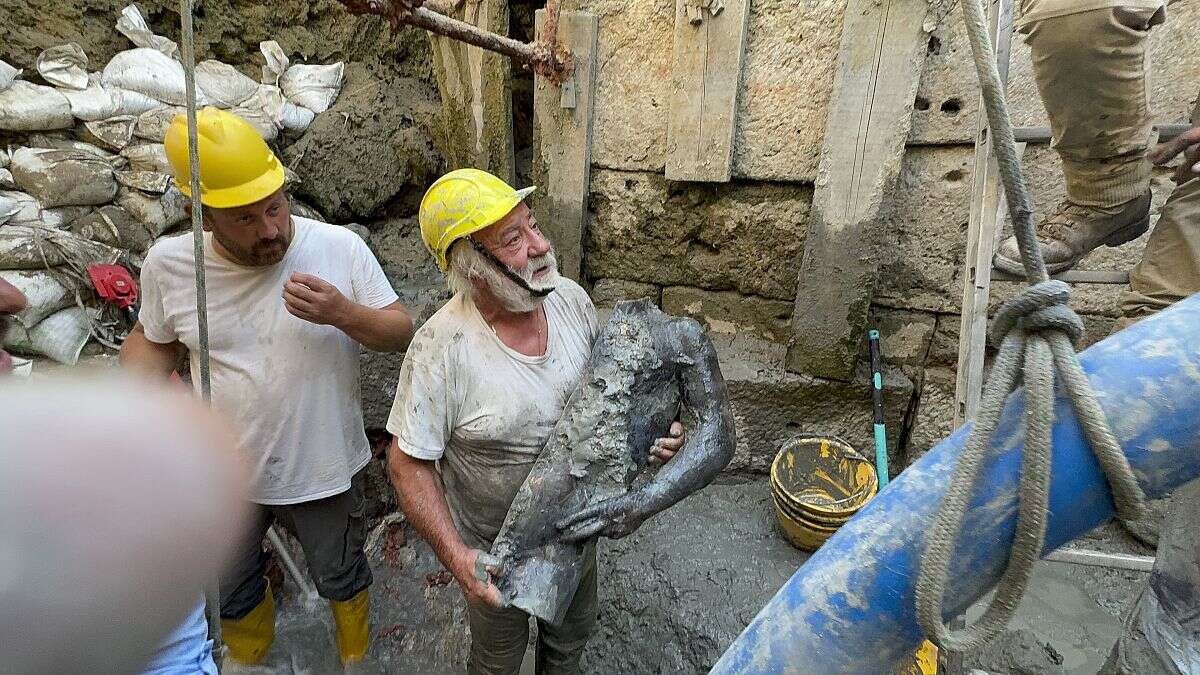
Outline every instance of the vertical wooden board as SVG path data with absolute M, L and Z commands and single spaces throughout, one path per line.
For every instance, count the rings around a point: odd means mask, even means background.
M 695 0 L 676 0 L 674 35 L 673 91 L 668 126 L 668 148 L 665 175 L 672 180 L 726 182 L 731 178 L 732 148 L 736 127 L 736 112 L 744 58 L 750 0 L 714 0 L 713 4 L 721 9 L 715 13 L 707 7 L 700 7 Z
M 574 90 L 574 108 L 563 108 L 563 90 L 539 76 L 535 76 L 534 107 L 534 138 L 535 154 L 534 173 L 539 189 L 531 199 L 537 221 L 555 246 L 561 274 L 582 282 L 582 248 L 587 222 L 592 136 L 593 105 L 598 37 L 598 18 L 592 13 L 562 11 L 560 15 L 557 38 L 574 55 L 575 71 L 567 85 Z M 544 21 L 544 10 L 538 10 L 535 17 L 536 33 L 540 39 Z
M 443 132 L 439 145 L 449 164 L 454 168 L 470 166 L 487 170 L 510 182 L 515 182 L 515 164 L 512 125 L 511 78 L 511 60 L 507 57 L 445 37 L 430 34 L 436 76 L 443 105 Z M 509 25 L 508 0 L 467 0 L 453 17 L 499 34 L 507 36 Z
M 920 0 L 851 0 L 846 10 L 833 95 L 829 109 L 812 211 L 797 287 L 792 339 L 786 361 L 789 370 L 848 381 L 861 343 L 878 267 L 882 230 L 879 214 L 887 192 L 897 178 L 911 121 L 911 110 L 926 52 L 926 21 L 931 27 L 945 12 L 945 6 Z

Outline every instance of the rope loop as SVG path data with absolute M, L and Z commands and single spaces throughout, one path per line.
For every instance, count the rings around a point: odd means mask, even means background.
M 1018 329 L 1028 334 L 1035 334 L 1050 330 L 1059 331 L 1067 335 L 1073 346 L 1077 345 L 1084 332 L 1083 320 L 1070 308 L 1070 286 L 1063 281 L 1050 280 L 1029 286 L 1001 307 L 993 321 L 991 338 L 994 346 L 998 346 L 1012 329 Z

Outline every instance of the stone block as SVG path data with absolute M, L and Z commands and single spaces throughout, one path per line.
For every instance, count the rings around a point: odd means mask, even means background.
M 930 313 L 895 309 L 877 306 L 872 306 L 868 321 L 868 328 L 878 330 L 881 338 L 881 349 L 885 363 L 903 368 L 906 373 L 911 373 L 924 366 L 937 325 L 937 316 Z M 869 363 L 869 348 L 865 335 L 860 353 L 860 360 Z
M 783 0 L 764 0 L 751 5 L 734 148 L 734 176 L 755 179 L 812 181 L 815 176 L 840 40 L 844 0 L 814 0 L 800 3 Z M 675 3 L 671 0 L 626 3 L 615 0 L 583 0 L 579 8 L 597 13 L 601 22 L 593 161 L 599 167 L 662 172 L 665 164 L 667 123 L 671 94 L 673 27 Z
M 768 471 L 775 454 L 785 441 L 800 434 L 830 434 L 839 436 L 868 456 L 873 456 L 873 425 L 870 377 L 867 368 L 860 368 L 852 382 L 846 383 L 786 372 L 783 368 L 784 346 L 741 334 L 731 338 L 712 334 L 719 355 L 723 374 L 728 385 L 734 410 L 738 447 L 727 473 L 762 473 Z M 898 369 L 886 367 L 884 375 L 885 420 L 889 430 L 889 466 L 903 467 L 897 443 L 913 390 L 912 382 Z
M 918 401 L 911 419 L 906 445 L 904 449 L 906 465 L 912 464 L 931 448 L 938 444 L 952 432 L 955 409 L 955 393 L 956 371 L 948 368 L 928 368 L 924 373 Z
M 638 531 L 620 540 L 600 539 L 599 550 L 600 622 L 584 653 L 581 671 L 598 675 L 637 673 L 705 673 L 780 587 L 809 556 L 786 543 L 775 522 L 768 481 L 761 479 L 746 484 L 713 484 L 646 522 Z
M 593 278 L 617 278 L 665 286 L 687 285 L 712 290 L 735 290 L 744 294 L 788 301 L 794 298 L 797 271 L 801 258 L 812 195 L 810 186 L 767 183 L 687 184 L 669 182 L 659 174 L 598 170 L 593 173 L 591 188 L 592 221 L 587 233 L 586 277 Z
M 662 289 L 655 285 L 617 279 L 599 279 L 594 284 L 590 295 L 595 306 L 599 308 L 611 308 L 618 302 L 624 300 L 633 300 L 643 298 L 649 298 L 657 305 L 661 304 Z
M 776 342 L 786 343 L 790 332 L 790 322 L 793 304 L 790 302 L 743 295 L 732 291 L 710 291 L 684 286 L 673 286 L 662 289 L 662 306 L 665 311 L 675 315 L 692 317 L 706 326 L 711 334 L 731 335 L 741 332 L 749 332 L 759 337 Z

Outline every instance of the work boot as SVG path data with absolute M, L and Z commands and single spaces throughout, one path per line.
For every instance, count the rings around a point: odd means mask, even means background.
M 369 599 L 368 590 L 364 589 L 347 601 L 329 601 L 335 622 L 335 635 L 339 653 L 342 663 L 347 668 L 346 672 L 354 672 L 355 666 L 363 660 L 369 646 L 369 626 L 368 621 Z
M 269 586 L 262 601 L 243 617 L 238 619 L 221 618 L 222 636 L 227 652 L 223 668 L 236 668 L 253 666 L 262 662 L 274 641 L 275 615 L 275 605 L 272 591 Z
M 1065 200 L 1038 224 L 1037 233 L 1044 261 L 1050 274 L 1055 274 L 1068 270 L 1094 249 L 1102 245 L 1115 247 L 1137 238 L 1148 230 L 1151 195 L 1148 191 L 1140 197 L 1110 209 L 1077 205 Z M 994 267 L 1010 274 L 1024 276 L 1025 272 L 1015 236 L 1011 236 L 1002 242 L 994 258 Z

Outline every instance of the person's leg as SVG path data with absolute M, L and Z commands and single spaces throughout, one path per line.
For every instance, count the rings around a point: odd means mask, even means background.
M 1141 6 L 1086 9 L 1092 2 L 1027 2 L 1025 17 L 1038 17 L 1043 5 L 1054 5 L 1057 11 L 1072 12 L 1025 21 L 1020 27 L 1031 49 L 1036 82 L 1051 123 L 1054 147 L 1061 157 L 1068 198 L 1040 223 L 1038 236 L 1050 272 L 1066 270 L 1099 245 L 1119 245 L 1144 233 L 1148 226 L 1150 165 L 1145 158 L 1150 138 L 1151 126 L 1147 80 L 1147 39 L 1151 27 L 1163 21 L 1166 8 Z M 1008 272 L 1021 273 L 1020 257 L 1014 238 L 1004 240 L 996 257 L 996 266 Z M 1073 4 L 1085 9 L 1071 11 Z
M 353 663 L 363 659 L 369 646 L 368 589 L 372 581 L 371 571 L 363 548 L 366 536 L 364 484 L 363 470 L 352 478 L 351 488 L 343 493 L 319 500 L 277 507 L 277 512 L 296 534 L 304 551 L 311 575 L 319 594 L 330 601 L 335 623 L 339 653 L 344 663 Z
M 514 608 L 479 607 L 468 603 L 467 613 L 472 642 L 466 670 L 469 675 L 515 675 L 520 672 L 528 641 L 528 630 L 529 616 L 524 611 Z
M 593 542 L 587 555 L 584 571 L 563 623 L 557 626 L 538 620 L 539 636 L 537 654 L 537 675 L 568 675 L 580 672 L 580 657 L 599 617 L 596 548 Z
M 268 558 L 262 547 L 263 538 L 273 519 L 265 506 L 252 505 L 253 514 L 247 527 L 238 534 L 239 541 L 234 558 L 220 581 L 220 612 L 223 641 L 228 648 L 230 658 L 244 664 L 254 664 L 263 661 L 273 642 L 275 608 L 272 594 L 265 577 Z

